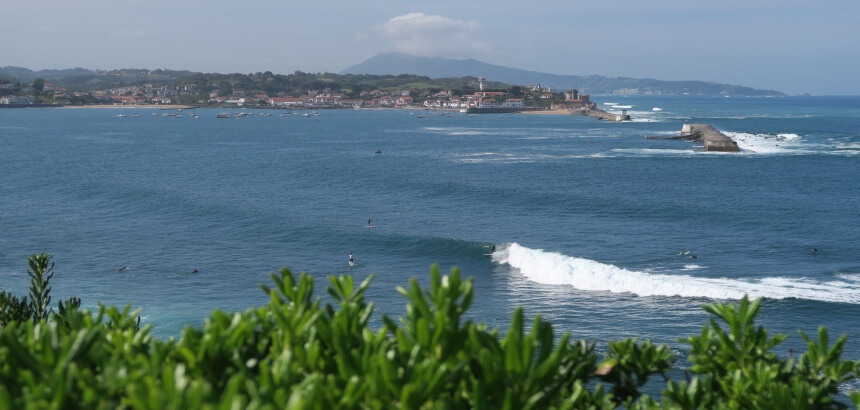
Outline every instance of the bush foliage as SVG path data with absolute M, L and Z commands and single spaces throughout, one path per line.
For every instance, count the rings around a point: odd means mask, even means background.
M 201 328 L 186 327 L 178 339 L 160 340 L 152 337 L 150 326 L 139 327 L 138 312 L 100 305 L 96 312 L 79 310 L 79 299 L 60 304 L 56 314 L 50 307 L 51 256 L 41 255 L 30 257 L 31 294 L 21 299 L 0 291 L 0 408 L 147 408 L 170 409 L 207 408 L 310 408 L 507 409 L 672 408 L 761 408 L 822 409 L 847 407 L 839 401 L 839 386 L 857 376 L 858 362 L 841 360 L 844 336 L 831 345 L 825 328 L 813 339 L 801 333 L 809 350 L 783 359 L 772 352 L 787 336 L 769 334 L 754 322 L 762 301 L 743 299 L 738 305 L 714 304 L 705 308 L 712 316 L 700 334 L 684 340 L 690 347 L 685 381 L 670 381 L 668 373 L 677 360 L 666 346 L 630 339 L 610 342 L 607 356 L 599 359 L 593 343 L 571 340 L 567 333 L 557 336 L 551 324 L 537 316 L 527 327 L 522 308 L 517 308 L 504 335 L 465 318 L 474 296 L 472 279 L 462 279 L 456 268 L 443 277 L 435 266 L 431 268 L 429 290 L 412 280 L 408 289 L 397 288 L 407 301 L 405 314 L 397 320 L 384 315 L 379 330 L 370 328 L 374 305 L 364 299 L 371 277 L 356 285 L 352 276 L 329 277 L 330 304 L 314 296 L 314 279 L 305 273 L 297 276 L 285 268 L 273 276 L 273 287 L 261 286 L 269 296 L 268 304 L 238 314 L 215 310 Z M 644 395 L 640 390 L 657 375 L 667 383 L 660 399 Z M 855 406 L 860 402 L 860 394 L 852 395 Z

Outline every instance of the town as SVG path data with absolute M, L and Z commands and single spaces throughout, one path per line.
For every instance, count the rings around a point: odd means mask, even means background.
M 517 86 L 488 83 L 481 77 L 463 79 L 472 82 L 469 86 L 448 89 L 441 85 L 412 83 L 368 89 L 352 84 L 316 88 L 263 91 L 237 81 L 213 81 L 203 84 L 188 82 L 180 84 L 167 84 L 148 83 L 97 90 L 72 90 L 38 78 L 27 84 L 0 79 L 0 107 L 105 105 L 110 106 L 165 106 L 180 105 L 202 107 L 233 107 L 295 109 L 381 108 L 418 108 L 452 110 L 480 110 L 497 112 L 535 110 L 567 110 L 592 106 L 588 95 L 580 94 L 575 90 L 562 93 L 541 85 Z M 271 75 L 261 81 L 271 82 L 282 76 Z

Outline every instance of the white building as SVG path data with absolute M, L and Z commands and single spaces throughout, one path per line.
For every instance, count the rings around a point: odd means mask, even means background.
M 0 97 L 0 104 L 7 105 L 16 104 L 35 104 L 36 100 L 34 96 L 28 95 L 23 96 L 10 96 Z
M 500 105 L 503 108 L 524 108 L 525 104 L 524 103 L 524 99 L 508 99 Z

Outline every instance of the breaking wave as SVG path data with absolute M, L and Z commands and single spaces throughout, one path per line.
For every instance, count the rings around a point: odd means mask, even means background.
M 767 154 L 794 153 L 806 153 L 812 152 L 803 148 L 803 140 L 798 134 L 761 134 L 738 132 L 723 132 L 729 137 L 736 142 L 741 150 L 748 152 Z
M 827 302 L 860 304 L 860 283 L 847 280 L 819 281 L 780 277 L 770 277 L 753 280 L 697 277 L 683 274 L 659 274 L 630 270 L 592 260 L 568 256 L 560 253 L 528 248 L 514 242 L 496 251 L 494 261 L 507 264 L 519 270 L 529 280 L 548 285 L 567 285 L 584 291 L 601 291 L 617 293 L 630 293 L 640 296 L 663 296 L 702 297 L 716 299 L 741 299 L 744 295 L 776 299 L 795 298 Z

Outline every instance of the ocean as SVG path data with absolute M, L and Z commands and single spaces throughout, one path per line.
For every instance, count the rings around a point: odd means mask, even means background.
M 414 277 L 426 284 L 431 263 L 474 277 L 476 297 L 470 318 L 504 330 L 516 305 L 553 322 L 555 330 L 600 344 L 630 336 L 669 344 L 679 353 L 686 349 L 677 339 L 697 334 L 708 319 L 702 305 L 737 300 L 745 294 L 766 299 L 758 321 L 772 331 L 792 335 L 777 351 L 806 350 L 796 330 L 814 334 L 819 326 L 828 326 L 832 336 L 848 334 L 845 357 L 860 360 L 860 97 L 739 98 L 614 96 L 592 98 L 603 107 L 631 105 L 632 122 L 614 123 L 579 116 L 507 114 L 473 115 L 412 110 L 324 110 L 313 116 L 247 109 L 245 118 L 217 119 L 218 109 L 181 110 L 179 117 L 157 109 L 0 109 L 0 288 L 24 295 L 28 290 L 26 258 L 42 251 L 54 256 L 53 301 L 77 294 L 90 309 L 101 303 L 138 308 L 158 338 L 178 336 L 184 326 L 199 326 L 212 309 L 239 311 L 266 303 L 259 285 L 282 266 L 313 275 L 321 298 L 329 275 L 375 276 L 367 299 L 376 302 L 377 315 L 402 316 L 406 300 L 394 290 Z M 679 134 L 683 123 L 709 123 L 737 140 L 742 153 L 708 153 L 692 142 L 643 138 Z M 351 252 L 357 265 L 346 264 Z

